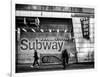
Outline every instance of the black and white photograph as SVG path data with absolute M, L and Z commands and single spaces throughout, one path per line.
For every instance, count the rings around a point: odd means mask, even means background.
M 95 37 L 93 36 L 95 35 L 94 30 L 95 23 L 94 22 L 95 15 L 94 8 L 84 7 L 76 7 L 70 6 L 72 7 L 62 6 L 56 6 L 44 5 L 24 4 L 17 3 L 16 5 L 15 3 L 15 73 L 26 73 L 31 72 L 50 71 L 70 70 L 87 69 L 94 69 L 95 65 L 95 59 L 94 52 L 95 54 L 94 45 L 95 41 L 94 40 Z
M 0 58 L 0 77 L 100 77 L 100 51 L 100 20 L 100 1 L 98 0 L 1 0 L 0 9 L 1 9 L 0 14 L 0 24 L 1 26 L 0 31 L 1 35 L 0 42 L 0 49 L 1 53 Z

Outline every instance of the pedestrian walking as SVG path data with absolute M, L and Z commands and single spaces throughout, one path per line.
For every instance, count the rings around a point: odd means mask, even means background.
M 35 50 L 33 58 L 34 58 L 34 61 L 31 67 L 35 67 L 33 66 L 38 65 L 39 68 L 38 58 L 39 59 L 37 51 Z
M 66 62 L 68 65 L 69 56 L 67 50 L 68 49 L 66 49 L 62 51 L 62 62 L 64 70 L 66 67 Z

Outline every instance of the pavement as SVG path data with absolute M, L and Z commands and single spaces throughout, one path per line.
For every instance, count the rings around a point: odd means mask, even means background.
M 40 65 L 38 68 L 37 66 L 31 67 L 32 64 L 21 64 L 16 66 L 16 73 L 20 73 L 31 72 L 46 71 L 60 70 L 70 70 L 75 69 L 75 70 L 78 69 L 93 69 L 94 67 L 94 63 L 92 62 L 88 62 L 90 63 L 76 63 L 70 64 L 66 64 L 66 68 L 64 69 L 63 69 L 63 65 L 59 64 L 52 64 L 44 65 Z

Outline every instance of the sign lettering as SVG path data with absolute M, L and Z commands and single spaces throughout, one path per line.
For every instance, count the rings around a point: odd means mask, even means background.
M 61 51 L 62 48 L 64 44 L 64 41 L 57 41 L 53 40 L 51 41 L 47 40 L 49 41 L 45 41 L 37 39 L 36 39 L 33 41 L 29 41 L 29 40 L 25 38 L 23 39 L 22 39 L 20 43 L 21 43 L 20 48 L 22 50 L 36 50 L 34 49 L 38 50 L 42 50 L 40 49 L 47 50 L 51 50 L 49 49 Z

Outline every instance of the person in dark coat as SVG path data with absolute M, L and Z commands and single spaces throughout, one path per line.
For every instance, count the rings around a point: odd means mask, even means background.
M 66 49 L 62 51 L 62 62 L 64 70 L 66 67 L 66 62 L 68 65 L 69 56 L 67 50 L 68 49 Z
M 37 64 L 39 67 L 38 59 L 39 59 L 37 51 L 35 50 L 34 54 L 33 58 L 34 56 L 34 61 L 31 67 L 35 66 Z

